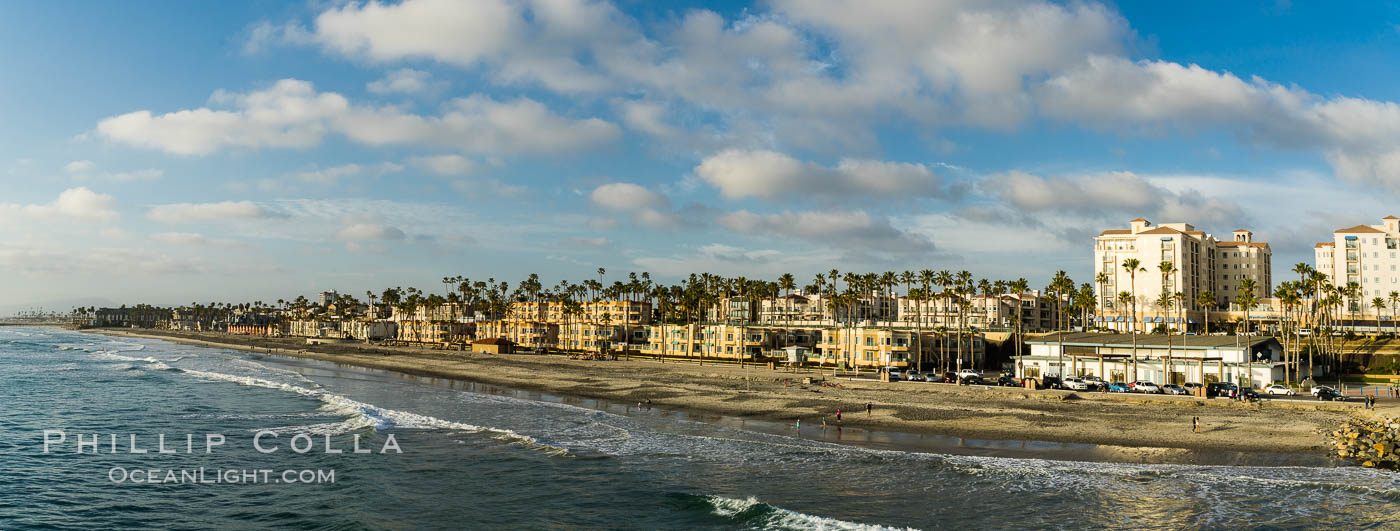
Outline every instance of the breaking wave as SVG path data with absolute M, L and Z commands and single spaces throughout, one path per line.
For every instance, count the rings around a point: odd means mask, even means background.
M 708 496 L 698 496 L 682 495 L 685 501 L 699 504 L 703 508 L 707 506 L 712 514 L 721 518 L 728 525 L 756 529 L 797 530 L 855 530 L 866 531 L 899 529 L 880 525 L 857 523 L 803 513 L 768 504 L 753 497 L 738 499 L 714 495 Z

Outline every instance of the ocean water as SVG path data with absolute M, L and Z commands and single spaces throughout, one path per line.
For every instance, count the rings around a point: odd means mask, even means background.
M 39 328 L 0 328 L 0 529 L 224 528 L 393 529 L 574 529 L 894 529 L 1123 528 L 1400 528 L 1400 475 L 1351 467 L 1245 467 L 1119 464 L 913 452 L 835 444 L 824 440 L 819 426 L 804 425 L 802 433 L 744 429 L 742 422 L 695 422 L 695 417 L 666 410 L 534 394 L 315 361 Z M 202 469 L 204 482 L 136 482 L 122 472 L 157 470 L 153 477 Z M 227 470 L 269 470 L 272 481 L 210 482 Z M 288 469 L 296 480 L 306 470 L 334 473 L 334 481 L 281 482 Z M 251 444 L 257 431 L 277 432 L 262 445 L 279 450 L 262 454 Z M 291 451 L 294 436 L 304 432 L 312 448 L 304 454 Z M 226 441 L 205 454 L 205 434 L 222 434 Z M 63 430 L 65 443 L 50 432 L 50 452 L 44 454 L 45 430 Z M 77 454 L 77 434 L 99 443 Z M 159 433 L 176 453 L 156 454 Z M 129 453 L 131 434 L 145 454 Z M 368 454 L 351 454 L 356 436 Z M 402 452 L 380 452 L 391 439 Z

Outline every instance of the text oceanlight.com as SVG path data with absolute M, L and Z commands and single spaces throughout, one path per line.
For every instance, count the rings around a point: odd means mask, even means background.
M 300 483 L 307 484 L 335 483 L 335 470 L 313 469 L 290 469 L 277 471 L 269 469 L 208 469 L 201 467 L 194 469 L 127 469 L 123 467 L 112 467 L 108 473 L 108 479 L 114 483 L 155 484 L 292 484 Z

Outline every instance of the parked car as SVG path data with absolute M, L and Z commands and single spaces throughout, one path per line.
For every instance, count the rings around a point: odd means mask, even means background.
M 1332 401 L 1345 401 L 1346 397 L 1336 390 L 1328 387 L 1325 387 L 1315 394 L 1319 400 Z
M 926 381 L 926 378 L 920 373 L 914 370 L 909 370 L 904 373 L 904 379 L 908 381 L 915 382 L 921 382 Z
M 1102 391 L 1107 389 L 1108 383 L 1098 376 L 1083 376 L 1082 379 L 1091 385 L 1091 390 L 1098 390 Z
M 1182 386 L 1189 394 L 1194 395 L 1197 393 L 1197 390 L 1203 388 L 1202 384 L 1194 382 L 1189 382 L 1182 385 Z
M 1252 388 L 1244 388 L 1240 390 L 1238 395 L 1241 399 L 1245 400 L 1254 401 L 1260 399 L 1260 394 Z
M 1066 389 L 1080 391 L 1086 391 L 1090 389 L 1091 384 L 1081 378 L 1074 377 L 1064 379 L 1063 384 Z
M 1046 376 L 1041 378 L 1041 384 L 1046 389 L 1061 389 L 1065 388 L 1064 384 L 1060 377 L 1056 376 Z
M 1161 387 L 1151 382 L 1141 381 L 1137 381 L 1129 384 L 1133 392 L 1142 393 L 1150 393 L 1154 394 L 1161 393 L 1162 391 Z
M 1127 393 L 1131 391 L 1130 387 L 1126 384 L 1122 382 L 1114 382 L 1109 384 L 1108 389 L 1109 392 L 1120 393 Z
M 877 376 L 883 376 L 884 374 L 888 374 L 888 379 L 892 382 L 901 380 L 901 373 L 897 368 L 891 367 L 882 367 L 877 370 Z
M 1014 387 L 1018 387 L 1022 385 L 1020 381 L 1010 376 L 1004 375 L 999 377 L 997 381 L 997 385 L 1001 386 Z
M 1221 397 L 1234 398 L 1238 392 L 1238 387 L 1235 383 L 1219 382 L 1207 384 L 1206 398 Z
M 957 377 L 960 379 L 966 379 L 975 378 L 979 380 L 982 378 L 981 372 L 974 369 L 963 369 L 957 372 Z
M 1325 390 L 1336 391 L 1335 389 L 1328 386 L 1322 385 L 1315 385 L 1310 389 L 1310 393 L 1314 396 L 1318 396 L 1320 392 Z
M 1164 394 L 1175 395 L 1187 395 L 1189 392 L 1184 388 L 1178 385 L 1174 384 L 1168 384 L 1161 386 L 1161 390 Z
M 1268 386 L 1264 390 L 1265 394 L 1273 396 L 1292 396 L 1296 395 L 1296 391 L 1286 386 L 1278 384 Z

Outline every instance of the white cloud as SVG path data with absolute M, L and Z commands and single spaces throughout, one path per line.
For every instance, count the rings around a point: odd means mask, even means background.
M 409 0 L 398 3 L 351 3 L 324 9 L 307 34 L 329 53 L 378 63 L 427 59 L 467 69 L 482 69 L 499 85 L 535 84 L 560 93 L 598 92 L 645 93 L 657 103 L 623 105 L 623 118 L 631 128 L 692 143 L 699 137 L 682 135 L 659 119 L 660 102 L 680 102 L 694 109 L 720 109 L 728 115 L 728 133 L 759 138 L 773 131 L 792 142 L 819 145 L 873 142 L 870 125 L 892 117 L 922 122 L 951 121 L 1004 126 L 1015 123 L 1032 108 L 1023 88 L 1027 81 L 1063 69 L 1091 53 L 1114 52 L 1129 31 L 1123 19 L 1099 4 L 1060 5 L 1035 1 L 977 2 L 931 2 L 874 4 L 833 1 L 775 1 L 772 13 L 750 14 L 729 21 L 709 10 L 691 9 L 678 19 L 648 27 L 606 2 L 570 0 L 454 2 L 446 0 Z
M 648 256 L 636 258 L 633 262 L 636 266 L 657 276 L 682 277 L 697 271 L 702 271 L 729 276 L 757 276 L 774 278 L 781 274 L 803 271 L 824 271 L 834 263 L 852 263 L 837 252 L 823 249 L 782 250 L 769 248 L 749 249 L 716 243 L 699 246 L 692 252 L 663 257 Z
M 441 116 L 425 116 L 408 113 L 396 107 L 352 106 L 346 98 L 333 92 L 317 93 L 309 82 L 285 78 L 266 90 L 240 94 L 218 91 L 211 97 L 211 103 L 232 105 L 233 110 L 198 109 L 178 111 L 156 116 L 146 109 L 105 119 L 97 125 L 97 133 L 105 138 L 135 146 L 186 155 L 203 155 L 227 148 L 306 148 L 318 145 L 328 133 L 336 132 L 365 145 L 411 144 L 444 146 L 480 153 L 548 153 L 579 150 L 608 143 L 620 135 L 617 125 L 595 118 L 574 120 L 554 113 L 541 103 L 525 98 L 502 102 L 478 95 L 453 100 Z
M 71 161 L 65 165 L 64 169 L 67 173 L 74 174 L 80 174 L 89 172 L 97 167 L 94 163 L 88 160 Z
M 317 41 L 327 49 L 345 55 L 382 62 L 412 57 L 427 57 L 461 66 L 471 66 L 483 59 L 497 55 L 511 45 L 520 29 L 520 12 L 516 3 L 499 0 L 460 2 L 449 0 L 421 0 L 392 4 L 372 0 L 363 3 L 353 2 L 328 9 L 316 17 L 314 34 Z
M 106 173 L 98 176 L 99 179 L 122 183 L 127 182 L 152 181 L 160 179 L 164 175 L 164 171 L 159 169 L 143 169 L 127 172 Z
M 479 170 L 479 164 L 468 158 L 454 154 L 413 157 L 409 159 L 410 163 L 419 168 L 432 173 L 443 176 L 464 176 L 473 174 Z
M 433 82 L 429 72 L 405 68 L 387 73 L 383 78 L 369 83 L 365 86 L 370 92 L 378 94 L 391 94 L 395 93 L 410 94 L 421 93 L 440 85 Z
M 628 127 L 657 137 L 670 138 L 682 135 L 683 131 L 676 127 L 665 123 L 666 108 L 663 104 L 645 101 L 625 101 L 618 104 L 618 108 L 621 112 L 622 120 Z
M 590 199 L 594 204 L 607 209 L 622 211 L 646 211 L 664 207 L 669 204 L 665 197 L 644 187 L 635 184 L 618 182 L 599 186 L 590 194 Z
M 1164 188 L 1135 173 L 1123 171 L 1054 178 L 1014 171 L 988 177 L 981 186 L 985 193 L 1001 198 L 1016 209 L 1037 213 L 1050 211 L 1068 213 L 1083 219 L 1113 219 L 1124 216 L 1145 216 L 1163 220 L 1180 221 L 1197 224 L 1228 224 L 1240 222 L 1245 218 L 1243 208 L 1236 203 L 1214 197 L 1207 198 L 1198 191 L 1190 189 L 1175 191 Z
M 248 247 L 244 243 L 234 240 L 226 239 L 210 238 L 198 233 L 178 232 L 153 233 L 148 238 L 154 241 L 170 245 L 199 247 L 208 246 L 214 247 L 237 248 Z
M 502 197 L 518 197 L 528 191 L 528 187 L 521 185 L 509 184 L 496 179 L 457 179 L 449 182 L 449 186 L 464 196 L 478 199 L 491 196 Z
M 738 232 L 780 239 L 787 238 L 796 238 L 849 250 L 868 250 L 894 254 L 914 254 L 934 251 L 933 242 L 927 238 L 894 227 L 889 219 L 874 217 L 861 210 L 784 212 L 771 214 L 762 214 L 742 210 L 719 215 L 716 221 L 719 225 Z
M 353 163 L 322 169 L 299 172 L 295 176 L 302 181 L 318 184 L 328 185 L 337 183 L 340 179 L 365 176 L 379 177 L 388 174 L 403 171 L 403 166 L 399 164 L 388 162 L 378 164 L 367 166 Z
M 694 170 L 695 174 L 718 189 L 724 197 L 732 199 L 751 197 L 774 199 L 804 196 L 834 199 L 848 199 L 854 197 L 931 197 L 941 195 L 942 180 L 923 164 L 902 163 L 855 159 L 844 159 L 834 168 L 803 162 L 781 153 L 769 151 L 726 150 L 703 160 Z
M 406 237 L 405 233 L 397 228 L 384 225 L 365 223 L 357 223 L 346 227 L 336 233 L 336 237 L 340 239 L 353 242 L 370 241 L 402 240 Z
M 106 274 L 120 270 L 127 281 L 131 274 L 206 274 L 211 271 L 197 258 L 179 258 L 138 248 L 118 248 L 103 246 L 88 246 L 77 248 L 66 248 L 48 243 L 6 242 L 0 240 L 0 267 L 22 274 L 39 275 Z
M 605 248 L 612 244 L 610 240 L 604 237 L 592 237 L 590 238 L 580 237 L 568 238 L 564 240 L 565 243 L 576 246 L 594 248 Z
M 1044 112 L 1052 117 L 1108 129 L 1151 130 L 1169 127 L 1190 131 L 1218 128 L 1234 133 L 1246 142 L 1278 149 L 1310 149 L 1319 151 L 1339 175 L 1355 182 L 1378 184 L 1400 194 L 1400 104 L 1349 97 L 1324 98 L 1296 87 L 1287 87 L 1256 77 L 1246 81 L 1228 72 L 1217 72 L 1194 65 L 1183 65 L 1167 61 L 1132 61 L 1118 57 L 1093 57 L 1083 65 L 1047 80 L 1037 93 Z
M 46 204 L 31 204 L 27 205 L 8 203 L 0 203 L 0 220 L 20 220 L 27 219 L 43 221 L 106 222 L 114 221 L 120 216 L 115 209 L 115 202 L 112 196 L 95 192 L 85 187 L 75 187 L 62 191 L 54 201 Z
M 441 116 L 425 116 L 407 113 L 395 107 L 357 108 L 338 119 L 334 127 L 352 140 L 369 145 L 409 144 L 451 147 L 474 153 L 549 153 L 574 151 L 610 143 L 620 135 L 617 125 L 595 118 L 575 120 L 554 113 L 541 103 L 525 98 L 501 102 L 479 95 L 453 100 Z
M 157 149 L 181 155 L 204 155 L 226 147 L 260 148 L 264 147 L 305 148 L 317 145 L 328 130 L 326 120 L 345 113 L 350 105 L 345 98 L 335 93 L 316 93 L 310 82 L 285 78 L 266 90 L 240 94 L 217 91 L 211 98 L 211 103 L 230 103 L 236 110 L 217 110 L 202 108 L 155 115 L 146 109 L 100 120 L 96 132 L 106 138 L 144 148 Z
M 155 221 L 169 224 L 196 223 L 213 221 L 262 218 L 276 216 L 273 212 L 249 201 L 226 201 L 214 203 L 183 203 L 160 205 L 150 208 L 147 213 L 147 217 Z
M 158 242 L 177 245 L 208 245 L 209 239 L 202 235 L 197 233 L 175 232 L 153 233 L 148 238 Z

